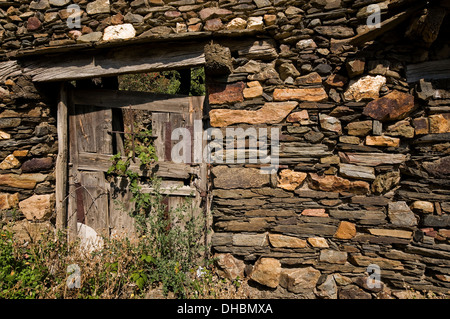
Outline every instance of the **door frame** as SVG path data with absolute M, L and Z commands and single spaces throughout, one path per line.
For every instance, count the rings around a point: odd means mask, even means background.
M 105 155 L 99 162 L 97 155 L 95 159 L 84 155 L 82 162 L 75 161 L 71 156 L 70 148 L 77 150 L 74 139 L 70 139 L 70 127 L 76 123 L 70 123 L 71 118 L 70 114 L 75 114 L 75 104 L 84 104 L 106 108 L 118 108 L 123 109 L 133 105 L 133 109 L 144 109 L 152 112 L 187 113 L 192 124 L 194 119 L 203 119 L 203 113 L 207 111 L 205 106 L 207 101 L 206 96 L 191 97 L 161 94 L 154 94 L 143 92 L 135 92 L 104 89 L 75 89 L 63 82 L 60 86 L 57 114 L 58 118 L 58 154 L 55 167 L 56 183 L 55 189 L 56 201 L 56 211 L 57 229 L 66 230 L 69 242 L 77 238 L 77 219 L 68 214 L 75 211 L 76 200 L 68 200 L 77 192 L 68 169 L 76 170 L 82 167 L 87 168 L 91 164 L 100 165 L 105 172 L 110 166 L 110 156 Z M 162 190 L 166 195 L 181 196 L 190 196 L 193 190 L 197 201 L 202 204 L 205 216 L 205 229 L 209 227 L 210 221 L 208 217 L 210 211 L 209 184 L 207 180 L 209 175 L 208 166 L 205 162 L 194 164 L 175 163 L 167 162 L 156 162 L 161 176 L 172 177 L 188 176 L 194 173 L 197 177 L 197 182 L 194 187 L 183 187 L 171 193 L 170 189 Z M 132 163 L 131 169 L 139 169 L 139 163 Z M 201 109 L 196 109 L 195 105 L 203 105 Z M 151 188 L 144 188 L 145 192 L 150 192 Z

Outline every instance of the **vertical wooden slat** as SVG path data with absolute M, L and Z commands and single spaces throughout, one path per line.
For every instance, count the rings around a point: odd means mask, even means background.
M 172 161 L 172 149 L 179 141 L 174 140 L 174 141 L 171 140 L 172 132 L 176 129 L 181 128 L 185 128 L 186 126 L 186 115 L 184 114 L 178 114 L 173 113 L 169 114 L 169 122 L 167 126 L 166 124 L 165 149 L 165 160 L 168 161 Z M 183 154 L 184 160 L 186 163 L 186 157 L 190 154 Z M 184 147 L 184 151 L 190 151 L 185 149 Z
M 81 172 L 81 181 L 83 196 L 83 206 L 85 214 L 85 224 L 95 230 L 100 235 L 107 237 L 109 237 L 109 223 L 108 219 L 109 215 L 109 195 L 106 188 L 104 173 L 102 172 L 85 172 Z
M 67 218 L 68 238 L 70 242 L 77 240 L 77 231 L 76 188 L 75 183 L 77 183 L 79 178 L 78 173 L 78 157 L 77 134 L 77 126 L 76 119 L 77 121 L 75 106 L 70 97 L 68 106 L 69 110 L 69 133 L 69 174 L 68 178 L 69 182 L 69 188 L 67 214 Z M 72 94 L 72 90 L 70 90 L 68 95 L 71 96 Z
M 169 120 L 169 113 L 152 113 L 152 134 L 158 137 L 154 141 L 155 150 L 159 161 L 165 161 L 165 125 Z
M 63 83 L 60 88 L 59 102 L 57 108 L 57 125 L 58 147 L 58 153 L 55 166 L 55 194 L 56 202 L 55 206 L 56 214 L 56 226 L 58 230 L 64 230 L 67 225 L 67 207 L 65 197 L 66 197 L 68 176 L 67 175 L 68 153 L 68 98 L 66 85 Z
M 116 177 L 113 183 L 110 184 L 110 196 L 109 209 L 110 217 L 109 219 L 110 223 L 111 237 L 122 237 L 135 238 L 136 230 L 134 219 L 129 213 L 134 210 L 134 203 L 132 200 L 131 192 L 128 191 L 128 179 L 121 177 Z
M 100 109 L 96 112 L 97 124 L 97 130 L 96 134 L 97 140 L 97 153 L 112 155 L 113 150 L 112 141 L 112 134 L 110 133 L 112 130 L 112 109 Z

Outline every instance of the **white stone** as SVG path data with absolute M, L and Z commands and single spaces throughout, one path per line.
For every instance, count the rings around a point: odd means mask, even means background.
M 373 167 L 368 167 L 356 165 L 341 163 L 339 166 L 339 172 L 343 177 L 359 179 L 368 180 L 375 180 L 376 176 L 375 175 L 375 171 Z
M 105 41 L 119 39 L 127 39 L 135 37 L 136 33 L 136 31 L 133 26 L 132 24 L 124 24 L 120 25 L 109 26 L 104 30 L 103 39 Z
M 306 49 L 313 49 L 317 47 L 316 43 L 311 39 L 307 39 L 303 40 L 300 40 L 296 45 L 297 49 L 303 50 Z
M 351 83 L 348 89 L 344 94 L 345 100 L 349 101 L 353 100 L 358 102 L 364 99 L 374 99 L 379 97 L 379 92 L 382 86 L 386 84 L 386 77 L 379 75 L 375 76 L 365 76 Z
M 241 30 L 245 29 L 247 25 L 247 21 L 241 18 L 235 18 L 229 22 L 226 26 L 226 29 L 229 30 Z
M 264 27 L 263 17 L 250 17 L 248 20 L 247 25 L 247 29 L 252 30 L 262 30 Z
M 388 215 L 391 223 L 398 226 L 417 226 L 417 220 L 414 214 L 408 206 L 405 201 L 398 201 L 396 202 L 390 202 L 388 205 Z
M 92 252 L 96 250 L 98 250 L 102 248 L 104 244 L 104 241 L 101 236 L 98 235 L 96 231 L 92 228 L 86 225 L 81 223 L 77 223 L 77 234 L 80 240 L 80 248 L 88 252 Z
M 343 133 L 342 132 L 342 128 L 340 120 L 334 117 L 324 114 L 320 113 L 319 115 L 319 119 L 321 127 L 326 130 L 335 132 L 339 134 Z

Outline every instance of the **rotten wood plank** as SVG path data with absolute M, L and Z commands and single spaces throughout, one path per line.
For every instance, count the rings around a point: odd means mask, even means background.
M 74 103 L 80 105 L 89 105 L 106 108 L 127 108 L 131 105 L 133 109 L 140 110 L 145 110 L 155 112 L 184 113 L 189 111 L 190 97 L 181 95 L 157 94 L 145 92 L 126 91 L 99 89 L 74 89 Z
M 413 83 L 418 81 L 421 79 L 428 80 L 432 80 L 445 79 L 450 78 L 450 59 L 430 61 L 414 64 L 407 65 L 406 78 L 408 83 Z
M 424 13 L 422 16 L 415 18 L 414 22 L 410 26 L 405 35 L 409 39 L 429 48 L 436 39 L 437 39 L 441 25 L 446 15 L 446 10 L 439 6 L 431 5 Z
M 197 192 L 196 188 L 188 186 L 180 186 L 182 187 L 177 187 L 163 188 L 159 190 L 162 194 L 172 196 L 195 196 Z M 142 187 L 141 192 L 144 193 L 152 193 L 155 189 L 151 187 Z
M 130 214 L 130 212 L 134 211 L 135 204 L 132 200 L 132 195 L 128 190 L 128 182 L 125 178 L 117 177 L 113 181 L 109 186 L 109 220 L 110 234 L 111 238 L 135 238 L 136 234 L 136 230 L 135 219 Z
M 153 143 L 154 144 L 156 156 L 158 157 L 158 161 L 166 161 L 165 154 L 165 150 L 166 130 L 165 128 L 167 123 L 169 122 L 169 113 L 152 113 L 152 134 L 156 137 Z
M 109 238 L 109 195 L 105 178 L 104 172 L 89 172 L 89 174 L 81 174 L 81 191 L 83 200 L 82 202 L 85 215 L 84 223 L 88 226 L 93 228 L 98 234 Z
M 20 67 L 17 61 L 6 61 L 4 62 L 0 62 L 0 82 L 2 82 L 8 79 L 8 78 L 16 76 L 21 74 L 22 72 Z
M 198 168 L 187 164 L 167 162 L 157 162 L 151 165 L 149 172 L 143 171 L 140 167 L 141 165 L 139 159 L 136 159 L 136 163 L 131 162 L 130 167 L 131 170 L 139 173 L 145 176 L 153 173 L 157 176 L 164 177 L 185 179 L 189 178 L 190 174 L 198 175 Z M 86 153 L 80 152 L 78 158 L 79 162 L 78 165 L 78 170 L 89 171 L 100 171 L 105 172 L 110 168 L 112 163 L 108 155 L 92 153 Z

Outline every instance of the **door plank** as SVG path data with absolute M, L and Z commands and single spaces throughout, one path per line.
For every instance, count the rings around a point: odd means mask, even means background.
M 135 172 L 139 172 L 143 176 L 147 176 L 154 172 L 156 176 L 183 179 L 189 178 L 190 174 L 198 174 L 198 168 L 196 167 L 181 163 L 161 162 L 159 161 L 151 165 L 151 171 L 145 172 L 140 169 L 140 163 L 139 159 L 136 159 L 136 163 L 131 162 L 130 169 Z M 112 163 L 108 155 L 92 153 L 79 153 L 79 160 L 78 169 L 86 171 L 96 171 L 107 172 Z M 123 157 L 124 161 L 127 158 Z
M 124 237 L 131 238 L 135 237 L 136 228 L 134 218 L 130 214 L 134 209 L 134 204 L 131 194 L 128 190 L 128 181 L 124 178 L 116 177 L 110 185 L 109 209 L 110 211 L 110 225 L 111 237 L 123 238 Z
M 112 128 L 112 109 L 99 109 L 96 113 L 96 136 L 97 152 L 104 154 L 108 154 L 113 155 L 112 134 L 111 135 Z
M 72 102 L 72 89 L 68 93 L 70 102 L 68 106 L 69 108 L 69 162 L 68 169 L 69 173 L 68 177 L 69 191 L 68 198 L 67 217 L 68 239 L 71 243 L 77 239 L 77 219 L 76 196 L 76 184 L 79 181 L 78 164 L 77 125 L 76 120 L 77 122 L 75 106 Z
M 106 186 L 105 176 L 103 172 L 91 172 L 87 173 L 81 172 L 81 181 L 80 183 L 82 187 L 83 197 L 83 204 L 85 215 L 85 224 L 90 227 L 91 227 L 100 235 L 109 237 L 109 195 Z
M 152 113 L 152 134 L 156 137 L 154 141 L 154 145 L 156 152 L 156 156 L 158 157 L 158 161 L 162 162 L 166 160 L 165 153 L 166 128 L 166 125 L 169 121 L 169 113 Z

